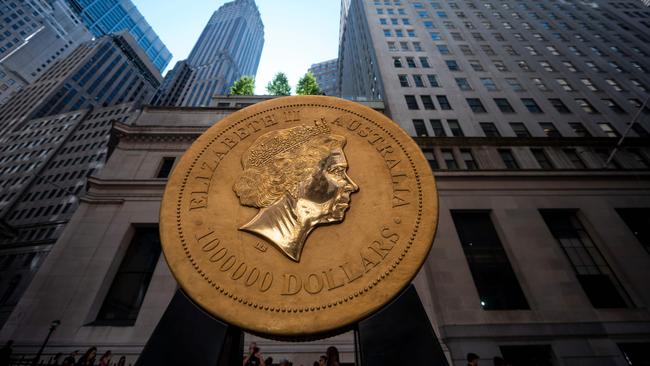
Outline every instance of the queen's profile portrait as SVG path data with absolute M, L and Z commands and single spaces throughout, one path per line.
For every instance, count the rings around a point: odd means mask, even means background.
M 238 229 L 263 237 L 274 244 L 278 249 L 294 261 L 299 261 L 303 247 L 310 232 L 318 225 L 342 222 L 350 202 L 350 195 L 359 189 L 347 174 L 348 163 L 343 150 L 346 143 L 345 137 L 331 133 L 329 126 L 324 122 L 317 121 L 312 125 L 301 125 L 269 132 L 256 139 L 242 158 L 243 173 L 236 179 L 233 189 L 242 205 L 259 208 L 259 212 L 247 223 Z

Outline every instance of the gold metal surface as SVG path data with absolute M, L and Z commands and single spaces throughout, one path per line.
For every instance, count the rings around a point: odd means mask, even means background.
M 168 182 L 161 207 L 160 227 L 164 253 L 174 275 L 185 292 L 197 303 L 214 316 L 252 332 L 280 337 L 311 337 L 340 330 L 371 314 L 396 296 L 414 277 L 428 254 L 437 225 L 438 203 L 435 185 L 428 163 L 418 146 L 401 128 L 382 114 L 355 103 L 332 97 L 302 96 L 275 99 L 250 106 L 221 120 L 199 137 L 178 163 Z

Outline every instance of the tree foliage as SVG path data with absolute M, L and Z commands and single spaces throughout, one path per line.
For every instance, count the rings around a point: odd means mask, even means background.
M 266 88 L 267 92 L 271 95 L 280 96 L 287 96 L 291 95 L 291 88 L 288 81 L 286 74 L 282 72 L 278 72 L 274 77 L 272 81 L 267 84 Z
M 234 82 L 230 89 L 230 95 L 254 95 L 255 85 L 255 79 L 251 76 L 245 75 L 240 77 L 241 78 Z
M 296 89 L 296 93 L 299 95 L 321 95 L 322 92 L 314 76 L 311 72 L 307 72 L 298 82 Z

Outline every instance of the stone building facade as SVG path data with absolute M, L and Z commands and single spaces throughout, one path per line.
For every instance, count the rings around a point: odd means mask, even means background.
M 333 96 L 338 96 L 338 59 L 334 59 L 310 65 L 312 66 L 307 70 L 313 74 L 324 95 Z
M 126 122 L 135 111 L 135 105 L 131 103 L 95 110 L 86 109 L 32 120 L 26 123 L 22 129 L 0 137 L 0 295 L 0 324 L 4 323 L 75 211 L 79 204 L 79 198 L 85 194 L 87 177 L 99 171 L 103 166 L 108 155 L 108 143 L 112 124 L 116 122 Z

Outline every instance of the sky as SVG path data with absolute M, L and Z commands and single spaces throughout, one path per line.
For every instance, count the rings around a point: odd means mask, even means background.
M 256 0 L 265 28 L 265 42 L 256 79 L 256 94 L 266 94 L 265 87 L 277 72 L 283 72 L 287 75 L 294 94 L 297 80 L 306 73 L 311 64 L 337 58 L 340 8 L 340 0 Z M 137 7 L 174 56 L 166 70 L 171 69 L 177 61 L 186 59 L 210 16 L 227 0 L 186 0 L 182 2 L 166 0 L 132 0 Z

